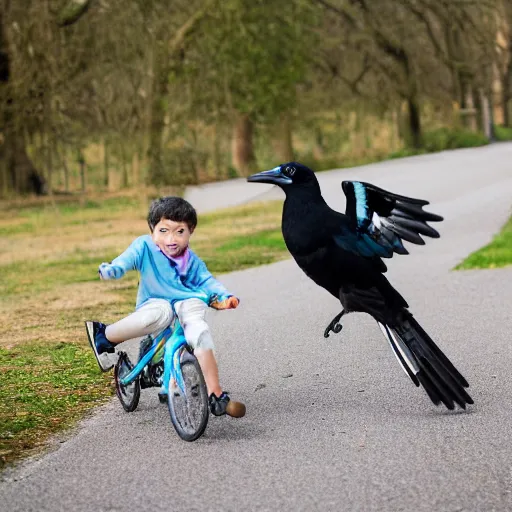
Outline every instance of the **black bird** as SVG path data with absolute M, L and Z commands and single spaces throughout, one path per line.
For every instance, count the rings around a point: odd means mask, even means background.
M 392 286 L 383 274 L 387 269 L 381 258 L 390 258 L 395 254 L 409 254 L 401 240 L 420 245 L 425 243 L 420 234 L 438 239 L 439 235 L 426 221 L 443 221 L 442 217 L 422 210 L 429 202 L 398 195 L 364 182 L 342 181 L 342 188 L 347 198 L 345 215 L 330 208 L 322 197 L 320 187 L 314 171 L 294 161 L 248 177 L 248 181 L 275 184 L 282 188 L 286 195 L 282 217 L 282 232 L 287 248 L 299 266 L 314 282 L 328 291 L 341 302 L 343 309 L 326 328 L 323 336 L 328 337 L 331 330 L 336 333 L 341 331 L 340 317 L 349 312 L 362 312 L 370 314 L 378 323 L 400 364 L 417 387 L 421 384 L 434 404 L 438 405 L 442 402 L 448 409 L 454 409 L 456 403 L 465 410 L 467 404 L 474 404 L 466 389 L 470 385 L 409 312 L 407 302 Z

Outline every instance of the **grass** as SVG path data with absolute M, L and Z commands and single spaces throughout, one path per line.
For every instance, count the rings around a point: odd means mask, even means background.
M 498 234 L 494 238 L 491 243 L 483 247 L 477 251 L 471 254 L 460 264 L 455 269 L 476 269 L 499 268 L 504 267 L 508 265 L 512 265 L 512 216 Z
M 512 128 L 496 125 L 494 127 L 494 132 L 496 140 L 501 141 L 512 141 Z
M 77 202 L 69 200 L 53 204 L 31 204 L 25 208 L 19 204 L 0 219 L 0 320 L 3 327 L 0 339 L 0 467 L 39 449 L 51 435 L 72 425 L 90 409 L 113 395 L 112 377 L 101 373 L 88 346 L 83 327 L 85 319 L 100 319 L 106 322 L 112 322 L 131 312 L 135 302 L 137 275 L 133 273 L 118 281 L 100 282 L 97 277 L 97 266 L 103 261 L 109 261 L 122 252 L 135 237 L 148 232 L 146 220 L 147 204 L 145 199 L 116 197 L 103 200 Z M 243 269 L 289 257 L 280 232 L 281 201 L 264 203 L 256 203 L 200 216 L 198 228 L 191 239 L 191 247 L 199 253 L 214 274 Z
M 89 351 L 84 347 L 73 343 L 57 342 L 53 343 L 29 343 L 9 349 L 0 348 L 0 366 L 3 370 L 0 374 L 0 455 L 5 459 L 11 459 L 15 454 L 32 451 L 43 443 L 49 435 L 70 426 L 90 407 L 104 402 L 109 393 L 108 379 L 98 376 L 98 369 L 95 361 L 91 360 Z
M 443 127 L 431 131 L 427 131 L 423 134 L 422 147 L 418 149 L 406 147 L 391 153 L 388 157 L 392 159 L 418 155 L 454 149 L 462 148 L 477 147 L 490 143 L 484 134 L 461 129 L 452 129 Z

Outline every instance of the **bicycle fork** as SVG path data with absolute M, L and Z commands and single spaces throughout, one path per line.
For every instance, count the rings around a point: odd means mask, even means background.
M 172 378 L 173 379 L 183 394 L 185 394 L 185 387 L 183 377 L 181 370 L 181 357 L 182 349 L 187 344 L 182 327 L 178 325 L 165 345 L 164 354 L 164 372 L 162 382 L 161 393 L 169 394 L 169 384 Z

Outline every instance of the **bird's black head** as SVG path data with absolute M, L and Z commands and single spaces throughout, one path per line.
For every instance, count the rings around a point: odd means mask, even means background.
M 292 185 L 299 185 L 316 184 L 318 187 L 318 182 L 314 172 L 306 166 L 296 162 L 289 162 L 276 167 L 270 170 L 261 172 L 250 176 L 246 179 L 250 182 L 268 183 L 277 185 L 285 190 Z

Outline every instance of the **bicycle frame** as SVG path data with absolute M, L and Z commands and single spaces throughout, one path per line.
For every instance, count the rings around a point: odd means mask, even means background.
M 145 367 L 162 348 L 164 349 L 164 372 L 161 392 L 169 393 L 169 383 L 172 377 L 184 394 L 185 388 L 180 363 L 181 349 L 187 345 L 183 330 L 178 321 L 176 321 L 173 331 L 170 326 L 163 330 L 155 339 L 152 346 L 144 356 L 140 359 L 132 370 L 124 377 L 119 381 L 123 386 L 127 386 L 133 382 L 140 374 Z

